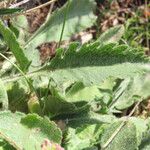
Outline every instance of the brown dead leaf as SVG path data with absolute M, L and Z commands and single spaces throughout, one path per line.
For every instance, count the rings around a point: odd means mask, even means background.
M 46 62 L 47 60 L 53 58 L 55 56 L 57 45 L 57 43 L 53 41 L 54 42 L 45 43 L 39 46 L 38 49 L 40 53 L 40 56 L 42 63 Z
M 143 11 L 145 18 L 146 18 L 150 17 L 150 10 L 146 9 L 145 11 L 144 9 L 144 13 Z

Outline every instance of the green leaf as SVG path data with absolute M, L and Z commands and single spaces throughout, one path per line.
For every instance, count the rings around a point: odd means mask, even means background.
M 74 115 L 69 117 L 69 115 L 67 116 L 67 120 L 68 126 L 75 128 L 76 127 L 82 126 L 84 124 L 109 124 L 117 120 L 115 116 L 111 115 L 100 114 L 89 111 L 90 112 L 85 113 L 87 112 L 81 112 L 77 113 Z
M 24 15 L 18 15 L 20 16 L 16 16 L 16 17 L 11 19 L 11 26 L 12 26 L 17 29 L 19 33 L 18 38 L 18 40 L 21 45 L 25 45 L 25 44 L 31 35 L 30 36 L 29 29 L 29 24 L 26 16 Z
M 66 101 L 71 102 L 87 101 L 88 102 L 94 100 L 96 98 L 102 98 L 102 94 L 99 89 L 100 86 L 91 86 L 87 87 L 83 85 L 84 84 L 80 82 L 76 82 L 66 93 L 65 97 Z
M 82 101 L 86 102 L 95 101 L 97 99 L 104 99 L 104 95 L 107 93 L 110 94 L 110 92 L 114 86 L 115 84 L 115 80 L 111 78 L 109 78 L 103 81 L 100 85 L 96 85 L 86 86 L 81 82 L 75 82 L 74 84 L 70 85 L 70 89 L 68 86 L 65 92 L 65 96 L 64 97 L 66 101 L 71 102 L 77 102 Z
M 7 75 L 12 71 L 14 71 L 14 67 L 12 63 L 15 63 L 16 61 L 15 57 L 14 56 L 10 56 L 8 59 L 12 62 L 11 64 L 8 60 L 4 60 L 0 71 L 0 75 L 3 76 Z
M 102 34 L 101 35 L 98 39 L 98 41 L 99 41 L 103 44 L 117 42 L 120 40 L 124 33 L 125 32 L 124 27 L 123 25 L 119 25 L 114 27 L 113 27 L 109 29 Z
M 4 39 L 4 40 L 12 52 L 16 59 L 19 65 L 23 71 L 26 71 L 27 70 L 30 63 L 26 56 L 25 55 L 22 48 L 21 47 L 16 39 L 16 38 L 14 34 L 9 28 L 4 25 L 2 21 L 0 21 L 0 32 L 2 35 Z
M 137 149 L 137 144 L 136 129 L 135 125 L 131 122 L 127 122 L 118 133 L 105 148 L 105 150 L 133 150 Z M 117 130 L 121 123 L 121 121 L 116 121 L 118 122 L 115 122 L 111 124 L 110 125 L 104 132 L 101 139 L 101 146 L 103 147 L 109 139 L 114 133 Z
M 129 120 L 131 122 L 136 126 L 136 130 L 137 140 L 138 145 L 140 145 L 144 135 L 144 133 L 145 135 L 148 129 L 148 125 L 146 120 L 136 117 L 130 117 Z
M 0 79 L 0 87 L 1 85 L 0 90 L 0 110 L 3 110 L 8 109 L 8 98 L 6 89 L 2 81 Z
M 143 138 L 141 145 L 139 146 L 139 150 L 149 150 L 150 148 L 150 131 L 147 131 L 147 133 Z
M 114 93 L 113 97 L 113 106 L 112 104 L 111 109 L 115 108 L 119 110 L 122 110 L 127 108 L 134 104 L 135 102 L 143 100 L 148 98 L 149 96 L 150 98 L 150 79 L 149 75 L 144 75 L 142 76 L 136 76 L 132 78 L 128 78 L 124 80 L 116 90 Z
M 0 8 L 0 15 L 5 15 L 12 14 L 18 12 L 19 12 L 23 9 L 21 8 Z
M 15 148 L 9 144 L 7 144 L 9 143 L 4 140 L 0 139 L 0 150 L 15 150 Z
M 61 134 L 60 130 L 56 127 L 55 123 L 48 120 L 49 119 L 39 117 L 38 115 L 32 114 L 34 115 L 28 114 L 30 115 L 26 115 L 19 113 L 15 113 L 15 114 L 8 112 L 1 112 L 0 115 L 0 134 L 2 139 L 4 139 L 15 148 L 19 150 L 23 149 L 26 150 L 41 150 L 41 146 L 42 142 L 46 139 L 48 139 L 53 142 L 58 143 L 62 142 L 61 141 Z M 16 131 L 17 129 L 17 133 Z
M 123 79 L 129 77 L 133 77 L 137 74 L 141 74 L 145 72 L 147 68 L 144 67 L 144 63 L 148 62 L 147 58 L 141 53 L 137 52 L 137 49 L 131 49 L 127 46 L 123 45 L 118 46 L 114 44 L 109 44 L 100 46 L 100 42 L 95 42 L 97 43 L 87 44 L 80 47 L 76 43 L 72 43 L 68 49 L 66 51 L 64 55 L 64 49 L 59 49 L 56 55 L 52 60 L 49 66 L 44 70 L 52 70 L 51 75 L 50 75 L 56 84 L 63 87 L 63 84 L 67 82 L 84 82 L 82 83 L 86 86 L 93 85 L 93 84 L 98 85 L 107 78 L 113 76 L 111 77 L 119 78 Z
M 77 109 L 77 107 L 72 103 L 67 102 L 62 98 L 57 97 L 53 96 L 49 96 L 48 98 L 44 100 L 45 107 L 44 108 L 44 113 L 49 115 L 52 116 L 56 116 L 61 114 L 74 113 Z
M 14 111 L 12 112 L 19 111 L 27 113 L 28 112 L 28 108 L 27 103 L 29 98 L 29 94 L 30 90 L 29 91 L 28 85 L 25 79 L 20 79 L 22 80 L 19 80 L 15 82 L 6 83 L 5 86 L 6 87 L 9 101 L 9 110 Z
M 67 4 L 66 3 L 63 7 L 58 10 L 55 11 L 52 15 L 48 16 L 48 17 L 45 23 L 39 29 L 29 40 L 26 46 L 25 45 L 27 57 L 31 60 L 33 60 L 32 63 L 34 66 L 38 66 L 40 64 L 39 59 L 38 51 L 36 50 L 35 49 L 40 45 L 43 43 L 48 42 L 54 41 L 58 42 L 60 38 L 61 32 L 63 26 L 64 16 L 65 13 L 67 8 Z M 70 4 L 68 13 L 67 14 L 67 18 L 65 22 L 65 26 L 63 34 L 62 40 L 66 40 L 70 39 L 72 35 L 86 29 L 86 28 L 90 27 L 94 24 L 96 20 L 96 16 L 94 15 L 93 11 L 96 7 L 95 2 L 94 0 L 79 0 L 81 1 L 75 0 L 70 0 Z M 33 59 L 34 56 L 34 61 Z
M 97 100 L 96 102 L 95 98 L 102 98 L 103 94 L 104 93 L 100 93 L 99 88 L 95 86 L 85 87 L 82 83 L 78 82 L 77 83 L 64 93 L 59 91 L 55 88 L 54 87 L 50 87 L 50 89 L 51 95 L 47 96 L 43 101 L 44 103 L 44 107 L 43 109 L 45 114 L 47 114 L 51 116 L 64 115 L 68 115 L 81 113 L 79 112 L 86 113 L 90 110 L 88 109 L 92 109 L 92 106 L 96 106 L 97 108 Z M 88 120 L 89 116 L 84 116 L 83 119 L 86 118 L 85 120 Z M 81 120 L 82 117 L 78 119 Z M 94 117 L 94 114 L 93 115 Z
M 148 128 L 146 132 L 145 133 L 144 135 L 143 133 L 143 138 L 142 139 L 140 147 L 139 145 L 139 150 L 149 150 L 150 148 L 150 120 L 149 116 L 146 120 L 147 126 Z M 143 121 L 141 124 L 142 126 Z M 145 125 L 145 122 L 144 123 Z
M 99 139 L 99 137 L 102 132 L 104 127 L 102 125 L 96 124 L 92 124 L 94 125 L 84 125 L 81 127 L 75 129 L 71 128 L 68 128 L 67 132 L 64 139 L 64 148 L 67 150 L 82 150 L 90 147 L 97 143 Z

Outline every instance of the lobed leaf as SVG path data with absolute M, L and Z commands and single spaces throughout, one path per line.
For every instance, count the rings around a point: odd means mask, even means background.
M 147 71 L 144 64 L 148 63 L 148 59 L 143 54 L 139 52 L 135 49 L 131 49 L 125 45 L 121 45 L 117 46 L 117 45 L 112 43 L 104 45 L 100 45 L 100 42 L 95 42 L 97 43 L 87 44 L 80 47 L 77 43 L 72 43 L 66 51 L 65 54 L 63 49 L 59 49 L 55 57 L 51 61 L 49 66 L 44 69 L 51 70 L 52 70 L 50 77 L 55 81 L 56 85 L 63 86 L 64 83 L 69 82 L 83 82 L 84 85 L 98 85 L 107 78 L 111 76 L 112 77 L 119 78 L 123 79 L 129 77 L 133 77 L 137 74 L 142 74 Z

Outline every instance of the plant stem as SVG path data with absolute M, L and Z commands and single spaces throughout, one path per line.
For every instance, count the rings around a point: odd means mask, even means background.
M 10 77 L 6 77 L 2 78 L 2 79 L 4 83 L 13 82 L 19 80 L 22 76 L 22 74 L 18 74 L 14 76 L 13 75 L 10 79 Z M 27 74 L 26 75 L 27 78 L 31 77 L 35 75 L 40 75 L 48 73 L 46 71 L 42 71 L 42 73 L 40 70 L 36 70 L 38 71 L 31 72 Z
M 70 0 L 68 0 L 68 2 L 66 10 L 64 16 L 63 24 L 61 33 L 59 42 L 58 47 L 59 48 L 61 44 L 62 39 L 65 27 L 65 23 L 66 23 L 67 16 L 69 9 L 70 4 Z
M 1 52 L 0 55 L 2 57 L 8 61 L 9 62 L 16 68 L 25 79 L 29 86 L 30 89 L 30 92 L 34 92 L 39 99 L 38 93 L 37 93 L 36 89 L 34 87 L 28 78 L 27 78 L 24 72 L 16 64 L 11 61 L 5 56 Z M 40 100 L 40 99 L 39 100 Z
M 22 0 L 22 1 L 17 3 L 10 6 L 9 8 L 14 8 L 24 4 L 30 1 L 31 0 Z

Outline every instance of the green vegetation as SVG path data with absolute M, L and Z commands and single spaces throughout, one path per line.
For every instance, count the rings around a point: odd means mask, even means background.
M 148 55 L 146 55 L 142 42 L 138 45 L 139 36 L 143 39 L 149 37 L 149 28 L 144 32 L 133 34 L 139 28 L 134 28 L 134 24 L 139 22 L 135 18 L 130 18 L 125 25 L 117 25 L 111 28 L 94 38 L 89 42 L 84 43 L 75 41 L 71 41 L 72 36 L 82 31 L 89 32 L 85 29 L 97 26 L 96 19 L 97 21 L 96 10 L 97 6 L 95 0 L 68 0 L 60 9 L 56 8 L 53 12 L 49 12 L 45 21 L 34 33 L 29 33 L 29 24 L 27 18 L 24 16 L 25 10 L 21 8 L 4 8 L 0 9 L 0 54 L 1 58 L 0 83 L 0 150 L 75 150 L 148 150 L 150 146 L 149 134 L 150 130 L 150 110 L 149 106 L 150 90 L 150 60 Z M 41 59 L 41 54 L 39 48 L 41 44 L 57 42 L 54 56 L 48 56 L 49 58 L 43 63 Z M 6 24 L 7 19 L 12 15 L 8 27 Z M 63 44 L 66 40 L 70 44 Z M 143 29 L 143 25 L 138 27 Z

